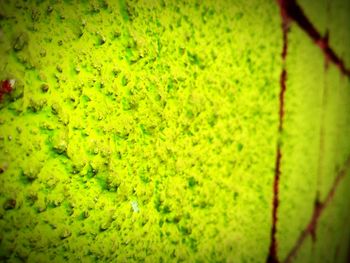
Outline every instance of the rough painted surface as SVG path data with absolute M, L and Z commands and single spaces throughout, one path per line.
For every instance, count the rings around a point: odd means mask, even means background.
M 110 261 L 125 262 L 134 261 L 163 262 L 174 261 L 207 262 L 347 262 L 349 231 L 349 203 L 350 109 L 349 58 L 345 0 L 328 1 L 289 0 L 269 1 L 121 1 L 114 1 L 0 1 L 0 8 L 0 242 L 0 260 L 12 262 Z

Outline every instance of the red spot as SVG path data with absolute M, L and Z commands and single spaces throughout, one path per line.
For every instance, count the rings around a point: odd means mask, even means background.
M 5 80 L 1 82 L 0 93 L 0 101 L 1 101 L 3 96 L 5 95 L 3 94 L 10 93 L 12 90 L 12 86 L 9 80 Z
M 6 80 L 2 82 L 2 90 L 6 93 L 10 93 L 12 91 L 12 87 L 10 81 L 8 80 Z

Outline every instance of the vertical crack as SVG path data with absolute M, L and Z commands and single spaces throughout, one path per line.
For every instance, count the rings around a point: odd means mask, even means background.
M 279 262 L 277 254 L 277 241 L 276 237 L 277 227 L 277 222 L 278 220 L 277 215 L 279 203 L 279 199 L 278 195 L 279 191 L 279 181 L 281 172 L 280 169 L 280 164 L 282 155 L 281 154 L 281 148 L 279 144 L 277 147 L 277 152 L 275 168 L 275 174 L 273 186 L 273 198 L 272 219 L 271 240 L 270 244 L 269 253 L 267 260 L 268 263 L 277 263 Z
M 272 219 L 271 238 L 269 250 L 269 254 L 267 260 L 268 263 L 279 263 L 277 252 L 278 245 L 276 236 L 277 230 L 278 215 L 279 197 L 279 184 L 281 173 L 281 162 L 282 158 L 281 143 L 280 138 L 283 131 L 283 122 L 285 111 L 285 98 L 286 86 L 287 74 L 285 62 L 286 61 L 288 44 L 287 34 L 288 32 L 288 18 L 284 8 L 283 9 L 284 1 L 282 0 L 278 0 L 278 4 L 280 5 L 280 13 L 282 21 L 281 26 L 282 28 L 283 44 L 281 56 L 282 58 L 282 69 L 280 77 L 280 83 L 279 106 L 279 116 L 278 137 L 276 156 L 275 169 L 273 187 Z
M 328 84 L 326 80 L 326 73 L 324 76 L 324 84 L 322 88 L 321 101 L 321 112 L 320 116 L 319 147 L 318 165 L 317 178 L 317 182 L 316 199 L 315 203 L 319 201 L 321 197 L 320 190 L 322 183 L 323 168 L 322 165 L 324 161 L 324 152 L 325 128 L 326 130 L 325 123 L 325 111 L 327 102 L 328 90 Z M 325 60 L 324 69 L 324 74 L 328 70 L 329 62 L 326 58 Z M 327 31 L 326 36 L 328 39 L 328 33 Z

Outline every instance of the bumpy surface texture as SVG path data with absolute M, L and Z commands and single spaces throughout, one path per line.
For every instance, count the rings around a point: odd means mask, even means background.
M 0 0 L 0 192 L 0 261 L 13 262 L 235 262 L 347 262 L 349 237 L 350 181 L 350 85 L 348 72 L 350 39 L 347 13 L 350 9 L 349 1 L 300 1 L 300 7 L 323 37 L 317 41 L 298 21 L 288 3 L 298 4 L 294 1 L 237 0 L 167 1 L 9 1 Z M 336 55 L 339 61 L 331 56 L 327 47 Z

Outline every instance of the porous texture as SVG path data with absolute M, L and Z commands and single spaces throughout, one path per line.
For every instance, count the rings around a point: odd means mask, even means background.
M 268 251 L 271 222 L 272 185 L 274 166 L 279 84 L 281 37 L 277 4 L 263 1 L 211 1 L 182 3 L 173 1 L 118 2 L 88 1 L 79 4 L 72 1 L 9 2 L 2 2 L 1 79 L 16 79 L 13 93 L 6 95 L 1 104 L 1 164 L 4 171 L 1 175 L 1 258 L 12 261 L 22 259 L 30 262 L 65 261 L 178 261 L 215 261 L 264 262 Z
M 259 0 L 145 1 L 0 1 L 0 197 L 0 260 L 11 262 L 243 262 L 348 262 L 350 196 L 348 191 L 350 162 L 350 86 L 349 77 L 335 58 L 339 58 L 349 67 L 348 4 L 345 0 L 319 1 L 300 0 L 300 6 L 323 40 L 316 43 L 298 20 L 285 10 L 288 0 L 272 1 Z M 329 58 L 332 50 L 338 57 Z

